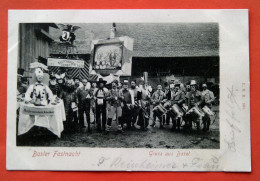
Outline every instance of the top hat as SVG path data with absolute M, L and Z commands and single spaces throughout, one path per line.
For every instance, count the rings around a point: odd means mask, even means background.
M 207 84 L 203 83 L 205 84 L 202 84 L 202 87 L 207 87 Z
M 128 84 L 129 82 L 127 79 L 123 81 L 123 84 Z
M 190 85 L 197 85 L 196 81 L 195 80 L 191 80 Z
M 97 84 L 102 83 L 106 84 L 108 82 L 102 79 L 104 78 L 99 78 L 98 82 L 97 83 Z

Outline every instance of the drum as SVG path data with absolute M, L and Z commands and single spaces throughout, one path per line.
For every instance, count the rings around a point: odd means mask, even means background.
M 185 103 L 183 104 L 182 105 L 182 109 L 186 114 L 188 110 L 188 107 Z
M 204 106 L 202 109 L 204 113 L 208 115 L 209 116 L 214 116 L 215 115 L 213 111 L 207 106 Z
M 168 110 L 170 109 L 171 105 L 171 101 L 168 101 L 164 103 L 164 108 Z
M 155 113 L 159 116 L 161 116 L 165 114 L 166 114 L 167 110 L 160 104 L 156 106 L 155 106 L 152 111 L 154 112 L 152 113 Z
M 187 113 L 188 114 L 194 114 L 199 117 L 204 117 L 205 115 L 205 114 L 200 108 L 195 106 L 196 107 L 191 108 Z
M 178 117 L 182 117 L 184 114 L 181 108 L 176 104 L 175 104 L 170 108 L 169 113 L 171 114 Z

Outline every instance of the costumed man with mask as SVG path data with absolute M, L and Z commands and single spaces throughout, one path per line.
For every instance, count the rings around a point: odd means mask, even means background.
M 98 131 L 105 131 L 106 129 L 107 109 L 106 111 L 107 104 L 108 90 L 108 89 L 104 87 L 107 81 L 103 80 L 103 78 L 99 78 L 99 79 L 97 83 L 97 87 L 94 91 L 94 95 L 96 102 L 95 100 L 96 106 L 96 115 L 97 127 Z M 102 116 L 102 121 L 101 118 L 101 114 Z
M 185 95 L 183 91 L 182 91 L 180 87 L 180 83 L 176 83 L 174 86 L 175 93 L 173 98 L 172 96 L 172 105 L 177 104 L 180 109 L 182 108 L 182 104 L 185 103 Z M 181 117 L 177 116 L 173 116 L 175 117 L 172 117 L 172 121 L 173 125 L 172 130 L 180 130 L 181 122 Z
M 212 107 L 212 103 L 214 102 L 215 98 L 213 92 L 207 89 L 207 84 L 202 84 L 202 87 L 203 91 L 201 92 L 202 100 L 201 107 L 207 106 L 210 110 Z M 205 114 L 204 118 L 203 116 L 203 126 L 204 124 L 203 129 L 204 131 L 208 131 L 209 130 L 210 122 L 210 116 L 209 118 L 208 114 Z
M 165 95 L 163 91 L 162 92 L 162 87 L 163 86 L 159 85 L 158 84 L 157 89 L 153 94 L 151 98 L 153 105 L 153 107 L 155 107 L 163 102 L 164 98 L 165 100 Z M 153 114 L 153 122 L 151 126 L 153 126 L 151 127 L 155 126 L 156 120 L 157 116 L 160 122 L 160 128 L 163 128 L 162 122 L 163 116 L 158 115 L 155 111 Z
M 95 98 L 93 96 L 93 92 L 91 92 L 90 88 L 88 89 L 87 85 L 88 81 L 85 79 L 83 79 L 82 82 L 83 86 L 79 88 L 78 89 L 77 93 L 78 103 L 79 123 L 80 127 L 82 130 L 83 131 L 86 126 L 84 124 L 84 113 L 85 115 L 87 120 L 88 128 L 88 132 L 91 132 L 90 119 L 91 100 L 91 99 Z
M 141 93 L 140 89 L 136 86 L 136 82 L 137 81 L 133 80 L 131 82 L 131 89 L 130 87 L 129 91 L 131 95 L 132 100 L 131 111 L 131 128 L 134 129 L 135 129 L 135 125 L 137 118 L 139 114 L 141 102 L 140 103 L 141 97 Z
M 28 88 L 28 78 L 24 77 L 21 77 L 21 79 L 18 83 L 17 85 L 17 89 L 19 93 L 20 96 L 21 94 L 21 97 L 24 97 L 26 92 Z
M 55 75 L 51 74 L 50 75 L 49 88 L 50 88 L 53 94 L 57 96 L 58 94 L 59 89 L 59 85 L 57 83 Z
M 19 97 L 24 97 L 26 92 L 28 88 L 28 80 L 27 78 L 23 76 L 24 72 L 24 69 L 18 68 L 17 75 L 17 92 L 18 90 L 17 95 L 21 96 Z
M 124 122 L 125 124 L 126 122 L 128 130 L 130 127 L 131 129 L 131 109 L 132 99 L 128 86 L 129 83 L 128 80 L 124 80 L 123 83 L 123 87 L 119 92 L 119 98 L 121 99 L 122 113 L 121 125 L 123 129 Z
M 44 74 L 42 68 L 36 68 L 35 71 L 36 78 L 37 82 L 33 83 L 35 84 L 30 85 L 25 94 L 25 103 L 29 103 L 34 104 L 38 106 L 44 106 L 48 105 L 52 100 L 53 102 L 53 94 L 49 87 L 42 82 L 43 80 Z
M 201 103 L 201 93 L 198 89 L 197 91 L 197 84 L 195 80 L 191 80 L 190 84 L 190 88 L 191 88 L 190 92 L 187 92 L 186 97 L 186 102 L 189 110 L 194 107 L 196 106 L 198 107 Z M 192 122 L 193 120 L 196 121 L 198 131 L 200 129 L 200 125 L 198 119 L 201 119 L 188 114 L 186 114 L 184 119 L 185 121 L 185 126 L 187 129 L 191 129 L 192 127 Z
M 111 127 L 112 121 L 115 115 L 117 123 L 117 129 L 118 131 L 122 131 L 122 114 L 121 101 L 119 97 L 120 97 L 116 82 L 114 82 L 116 81 L 112 82 L 112 88 L 109 92 L 107 99 L 109 103 L 108 106 L 108 114 L 107 127 L 106 131 L 111 131 Z
M 64 100 L 64 105 L 66 116 L 66 121 L 64 127 L 65 127 L 65 131 L 69 132 L 73 131 L 75 124 L 78 120 L 75 119 L 75 116 L 76 112 L 78 109 L 77 105 L 78 101 L 77 96 L 75 91 L 74 86 L 73 80 L 67 80 L 65 86 L 62 91 L 59 97 Z M 74 119 L 74 123 L 73 121 Z
M 55 74 L 56 80 L 58 84 L 58 88 L 57 95 L 59 96 L 65 88 L 65 73 L 61 74 Z

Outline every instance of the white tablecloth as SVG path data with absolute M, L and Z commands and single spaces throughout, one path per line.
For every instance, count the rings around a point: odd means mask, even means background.
M 54 110 L 54 114 L 52 115 L 32 115 L 26 114 L 23 110 L 25 109 L 23 108 L 33 107 L 39 109 L 42 107 L 35 106 L 31 104 L 26 104 L 23 102 L 19 103 L 20 109 L 18 127 L 18 135 L 21 135 L 27 132 L 34 126 L 38 126 L 47 128 L 49 130 L 60 138 L 61 134 L 61 133 L 64 129 L 63 123 L 66 119 L 64 104 L 62 100 L 60 100 L 60 101 L 57 105 L 53 105 L 51 104 L 43 107 L 47 108 L 45 107 L 53 108 Z

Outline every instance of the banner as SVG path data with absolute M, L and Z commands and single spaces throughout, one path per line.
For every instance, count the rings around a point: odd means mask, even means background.
M 25 105 L 22 110 L 23 113 L 29 115 L 54 115 L 54 108 L 52 107 L 37 107 L 27 106 Z
M 84 60 L 79 60 L 65 59 L 49 58 L 48 57 L 48 61 L 47 65 L 49 66 L 62 67 L 79 68 L 84 68 Z

